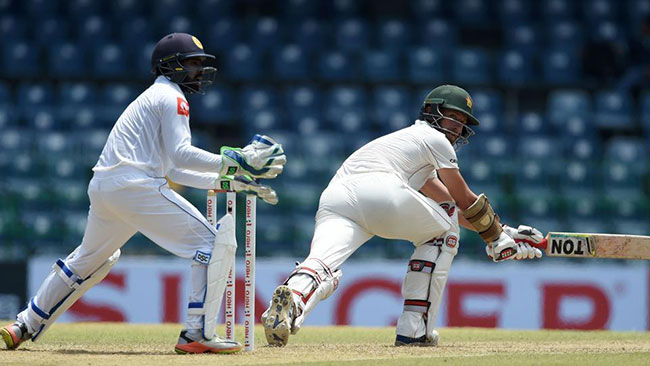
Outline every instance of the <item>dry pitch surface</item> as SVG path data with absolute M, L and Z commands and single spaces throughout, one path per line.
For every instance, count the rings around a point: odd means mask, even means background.
M 17 351 L 0 351 L 0 365 L 118 365 L 122 366 L 203 365 L 425 365 L 500 365 L 650 365 L 650 333 L 592 331 L 588 332 L 566 331 L 513 331 L 488 329 L 446 328 L 440 329 L 441 339 L 438 348 L 393 347 L 394 328 L 306 327 L 284 348 L 265 347 L 262 328 L 256 328 L 256 352 L 230 355 L 176 355 L 173 350 L 180 325 L 142 325 L 93 323 L 79 324 L 55 324 L 38 343 L 27 342 Z M 238 327 L 238 339 L 242 340 L 241 327 Z

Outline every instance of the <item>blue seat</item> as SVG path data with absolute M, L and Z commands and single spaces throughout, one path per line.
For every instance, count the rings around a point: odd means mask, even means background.
M 267 131 L 277 129 L 283 127 L 283 122 L 277 110 L 273 108 L 259 108 L 254 111 L 248 112 L 243 116 L 244 127 L 243 125 L 244 131 L 247 136 L 258 133 L 263 134 L 267 134 Z
M 444 54 L 432 47 L 423 47 L 416 47 L 406 54 L 407 70 L 407 77 L 410 82 L 419 84 L 424 83 L 430 84 L 440 82 L 446 77 Z
M 38 155 L 25 152 L 19 152 L 13 156 L 6 168 L 8 171 L 8 178 L 18 178 L 41 179 L 45 177 L 45 170 L 42 162 L 38 157 Z
M 156 5 L 153 10 L 153 18 L 157 25 L 164 27 L 169 25 L 171 19 L 176 16 L 181 15 L 188 15 L 190 9 L 184 1 L 180 0 L 160 0 Z M 165 31 L 166 32 L 160 32 L 164 34 L 170 33 Z
M 275 213 L 258 213 L 258 220 L 263 220 L 269 224 L 261 225 L 257 228 L 257 240 L 269 244 L 265 246 L 260 246 L 257 250 L 256 254 L 263 257 L 280 256 L 278 255 L 289 256 L 294 255 L 293 248 L 293 234 L 294 226 L 292 222 L 284 217 Z
M 509 157 L 514 153 L 514 147 L 512 142 L 506 135 L 481 135 L 480 133 L 471 138 L 471 143 L 462 148 L 464 154 L 471 156 L 487 158 L 498 159 Z
M 531 17 L 532 13 L 532 6 L 531 1 L 527 0 L 504 0 L 499 4 L 498 11 L 500 19 L 503 24 L 512 24 L 516 22 L 525 21 L 529 21 Z
M 579 90 L 555 90 L 549 93 L 547 108 L 547 114 L 550 122 L 557 126 L 562 126 L 569 120 L 574 117 L 578 117 L 586 121 L 591 119 L 592 111 L 592 106 L 590 98 L 586 92 Z
M 354 62 L 349 54 L 335 50 L 322 52 L 318 57 L 319 76 L 322 80 L 329 81 L 336 81 L 336 82 L 353 80 L 357 74 L 358 71 Z
M 363 20 L 356 18 L 352 18 L 341 21 L 335 26 L 335 44 L 337 48 L 343 51 L 362 51 L 368 48 L 369 38 L 369 32 L 368 27 Z
M 27 14 L 34 18 L 39 19 L 56 12 L 59 10 L 58 7 L 60 3 L 56 1 L 40 0 L 25 0 L 22 4 Z
M 491 80 L 490 63 L 488 55 L 485 50 L 470 48 L 459 48 L 454 52 L 452 64 L 452 76 L 455 81 L 459 83 L 484 84 L 489 83 Z
M 616 233 L 628 235 L 647 235 L 650 230 L 650 226 L 647 220 L 631 219 L 623 219 L 613 218 L 612 223 L 612 228 L 611 232 Z
M 394 50 L 402 50 L 411 43 L 410 27 L 406 25 L 404 21 L 397 19 L 389 19 L 379 23 L 378 34 L 378 41 L 382 48 Z
M 561 165 L 561 170 L 559 174 L 561 178 L 558 180 L 559 186 L 559 190 L 569 199 L 577 198 L 584 201 L 584 196 L 596 201 L 601 202 L 598 193 L 601 186 L 601 177 L 598 168 L 598 164 L 594 162 L 596 160 L 577 160 L 572 158 Z
M 323 100 L 319 90 L 313 86 L 295 86 L 288 88 L 284 94 L 284 103 L 288 114 L 291 119 L 298 119 L 305 116 L 320 115 Z
M 210 124 L 230 123 L 235 116 L 235 110 L 233 94 L 232 90 L 225 86 L 217 85 L 212 85 L 206 92 L 206 94 L 192 101 L 191 106 L 191 118 L 203 123 Z
M 138 80 L 145 80 L 149 82 L 153 80 L 154 76 L 151 69 L 151 56 L 156 43 L 154 42 L 149 42 L 141 45 L 137 51 L 133 52 L 134 55 L 135 69 L 132 76 Z
M 66 243 L 70 243 L 72 247 L 75 243 L 80 243 L 83 237 L 87 223 L 88 214 L 88 210 L 81 207 L 75 208 L 66 209 L 65 213 L 62 217 L 62 223 L 64 227 L 64 232 L 63 241 Z
M 198 31 L 199 31 L 198 27 L 188 16 L 180 15 L 175 15 L 170 18 L 168 28 L 170 32 L 182 33 L 195 34 L 199 34 Z
M 510 49 L 503 52 L 499 58 L 499 64 L 498 68 L 499 78 L 502 83 L 509 86 L 523 86 L 534 81 L 536 76 L 533 69 L 533 58 L 529 53 L 523 52 L 516 49 Z
M 5 104 L 0 104 L 0 130 L 4 131 L 10 128 L 18 127 L 17 126 L 16 118 L 15 114 L 14 109 L 11 105 Z
M 489 25 L 491 20 L 490 11 L 490 6 L 486 0 L 461 0 L 457 2 L 457 6 L 453 7 L 452 10 L 456 19 L 462 24 L 476 26 L 484 26 Z
M 304 80 L 309 78 L 312 74 L 310 69 L 309 58 L 308 54 L 300 46 L 293 44 L 288 44 L 279 49 L 278 52 L 273 52 L 273 61 L 274 73 L 276 77 L 281 80 Z
M 478 192 L 491 191 L 500 191 L 504 183 L 503 169 L 499 165 L 486 159 L 476 158 L 466 160 L 468 161 L 462 163 L 462 172 L 464 178 L 472 189 Z
M 33 131 L 28 129 L 20 128 L 11 128 L 7 129 L 3 129 L 2 134 L 0 134 L 0 152 L 20 152 L 31 151 L 34 142 L 33 135 Z
M 419 22 L 426 21 L 437 16 L 440 16 L 445 10 L 443 2 L 434 0 L 414 0 L 409 3 L 412 16 L 416 18 Z
M 79 27 L 77 31 L 79 44 L 85 47 L 92 47 L 100 45 L 109 40 L 112 30 L 111 24 L 103 17 L 98 15 L 93 15 L 86 18 L 86 17 L 79 23 Z
M 100 111 L 100 117 L 102 126 L 112 126 L 117 120 L 124 110 L 138 95 L 141 91 L 132 85 L 130 84 L 112 83 L 104 86 L 101 90 L 101 98 L 103 106 Z
M 607 0 L 593 0 L 591 1 L 587 1 L 582 3 L 583 8 L 582 11 L 585 17 L 586 22 L 593 23 L 591 24 L 605 20 L 609 20 L 618 18 L 618 7 L 615 1 Z
M 531 52 L 537 51 L 540 41 L 539 31 L 536 27 L 529 23 L 523 23 L 519 23 L 504 29 L 505 47 L 522 51 Z
M 518 222 L 533 223 L 536 228 L 545 233 L 551 231 L 568 231 L 568 223 L 564 220 L 558 219 L 557 210 L 551 208 L 547 210 L 546 209 L 544 214 L 537 214 L 525 212 L 522 214 L 520 213 Z M 546 205 L 543 203 L 538 203 L 539 206 Z M 535 199 L 535 203 L 540 202 Z M 549 198 L 541 198 L 545 200 Z M 519 206 L 520 210 L 523 206 Z
M 221 18 L 209 23 L 209 27 L 206 29 L 205 42 L 205 46 L 207 50 L 213 50 L 214 52 L 225 53 L 231 49 L 241 41 L 241 35 L 242 31 L 238 21 L 230 18 Z
M 92 1 L 84 0 L 71 0 L 65 2 L 68 12 L 72 18 L 83 19 L 93 15 L 101 12 L 100 3 Z
M 76 182 L 86 183 L 86 181 L 92 174 L 90 170 L 87 170 L 85 166 L 81 164 L 75 159 L 68 156 L 62 156 L 52 159 L 46 156 L 46 170 L 47 174 L 51 179 L 59 181 L 59 180 L 78 181 Z
M 27 34 L 25 26 L 26 21 L 15 14 L 11 15 L 9 14 L 5 14 L 0 17 L 0 39 L 4 43 L 9 41 L 14 42 L 17 40 L 23 40 L 27 38 Z
M 343 0 L 339 1 L 330 2 L 329 5 L 330 9 L 326 9 L 331 12 L 335 19 L 343 19 L 358 16 L 360 12 L 361 5 L 359 2 L 350 0 Z
M 626 16 L 628 27 L 628 34 L 641 34 L 642 30 L 643 19 L 649 15 L 650 15 L 650 0 L 628 0 L 626 3 Z
M 480 126 L 476 127 L 473 127 L 474 131 L 482 135 L 487 134 L 503 134 L 506 128 L 504 121 L 503 115 L 492 112 L 476 112 L 475 110 L 474 114 L 476 118 L 480 121 Z
M 75 128 L 90 128 L 95 127 L 97 115 L 96 109 L 97 107 L 97 96 L 98 92 L 94 84 L 88 83 L 65 83 L 60 86 L 58 90 L 58 105 L 57 114 L 60 119 L 67 121 Z
M 575 49 L 563 48 L 554 48 L 548 49 L 542 54 L 542 68 L 543 80 L 550 85 L 568 85 L 573 84 L 579 81 L 581 76 L 581 67 L 577 53 Z
M 109 80 L 111 79 L 123 77 L 126 73 L 128 64 L 125 62 L 126 56 L 125 52 L 119 44 L 113 43 L 104 43 L 94 49 L 93 62 L 93 74 L 96 78 Z
M 578 49 L 583 46 L 584 39 L 583 30 L 581 26 L 576 22 L 568 20 L 561 20 L 559 21 L 551 22 L 546 29 L 549 45 L 553 48 L 569 48 Z
M 650 136 L 650 90 L 647 90 L 641 93 L 640 100 L 640 117 L 642 126 L 645 130 L 646 136 Z
M 140 1 L 128 0 L 122 0 L 120 1 L 114 1 L 109 3 L 109 9 L 111 16 L 115 19 L 120 19 L 131 18 L 140 15 L 144 7 L 145 3 Z
M 629 130 L 635 127 L 632 115 L 633 111 L 631 96 L 624 93 L 613 91 L 598 91 L 595 96 L 595 105 L 594 122 L 598 128 L 605 128 Z
M 611 228 L 607 221 L 601 216 L 596 218 L 583 219 L 569 218 L 568 223 L 567 232 L 574 232 L 597 233 L 611 233 Z M 557 230 L 556 228 L 551 230 Z
M 498 114 L 502 114 L 504 111 L 504 98 L 503 94 L 499 91 L 492 89 L 486 89 L 485 88 L 481 89 L 471 90 L 470 93 L 472 97 L 473 103 L 473 108 L 474 112 L 486 112 Z
M 291 42 L 299 45 L 306 50 L 318 50 L 325 42 L 325 32 L 321 23 L 317 20 L 308 18 L 309 19 L 299 20 L 297 23 L 293 24 L 292 30 L 290 36 Z
M 372 82 L 388 82 L 397 81 L 402 79 L 400 64 L 397 51 L 379 50 L 376 49 L 363 52 L 363 68 L 365 80 Z
M 559 20 L 570 19 L 574 17 L 576 12 L 574 0 L 544 0 L 541 5 L 541 10 L 543 15 L 546 20 Z
M 607 203 L 592 190 L 587 190 L 582 193 L 579 190 L 575 189 L 573 190 L 565 193 L 565 194 L 562 198 L 566 211 L 568 217 L 572 219 L 578 219 L 582 220 L 589 219 L 596 219 L 602 216 L 602 212 L 607 209 Z M 575 183 L 579 184 L 584 183 L 581 181 Z
M 237 80 L 249 81 L 259 79 L 261 70 L 260 57 L 260 51 L 246 44 L 238 44 L 226 53 L 225 72 L 230 78 Z
M 45 156 L 70 156 L 75 153 L 76 141 L 72 135 L 61 132 L 49 132 L 39 134 L 36 142 L 38 151 Z
M 521 194 L 530 193 L 536 195 L 542 193 L 546 195 L 551 195 L 555 193 L 559 173 L 560 165 L 544 158 L 532 157 L 519 159 L 516 170 L 512 175 L 511 179 L 515 192 Z
M 562 144 L 557 139 L 543 136 L 537 136 L 533 137 L 523 137 L 519 138 L 518 149 L 518 156 L 522 158 L 553 159 L 558 159 L 562 157 Z
M 593 39 L 597 41 L 616 42 L 625 42 L 626 40 L 624 30 L 621 25 L 612 20 L 604 20 L 597 23 L 590 28 L 590 33 Z
M 120 30 L 120 38 L 122 46 L 127 52 L 134 54 L 138 54 L 141 49 L 142 49 L 143 45 L 149 42 L 157 42 L 151 22 L 144 17 L 140 16 L 135 16 L 126 19 L 122 24 Z
M 240 114 L 244 117 L 245 127 L 249 133 L 258 133 L 269 130 L 275 130 L 284 128 L 279 117 L 279 112 L 278 108 L 279 102 L 277 98 L 277 91 L 271 88 L 251 86 L 253 87 L 246 87 L 241 91 L 239 100 L 241 101 L 240 106 L 241 110 Z
M 608 197 L 643 196 L 643 188 L 644 182 L 643 178 L 644 172 L 642 168 L 638 166 L 634 166 L 627 163 L 615 161 L 605 163 L 602 167 L 603 180 L 603 186 L 605 193 Z
M 411 95 L 405 88 L 397 87 L 379 87 L 374 89 L 372 104 L 376 107 L 372 109 L 374 113 L 373 119 L 380 128 L 381 131 L 390 132 L 403 128 L 413 123 L 417 112 L 410 109 Z
M 42 83 L 33 83 L 29 84 L 20 84 L 17 90 L 16 97 L 18 112 L 21 117 L 31 119 L 40 112 L 50 112 L 54 104 L 54 97 L 52 87 L 50 84 Z
M 642 138 L 626 137 L 615 137 L 607 141 L 604 157 L 609 161 L 615 161 L 632 165 L 640 164 L 644 164 L 649 152 L 646 141 Z
M 34 39 L 39 45 L 43 46 L 56 43 L 59 43 L 65 40 L 69 37 L 69 32 L 67 24 L 60 18 L 55 16 L 49 16 L 46 18 L 41 20 L 39 31 L 34 33 Z
M 89 130 L 79 131 L 75 133 L 76 139 L 78 141 L 80 154 L 82 163 L 86 164 L 91 166 L 95 164 L 107 140 L 110 130 L 106 129 L 93 129 Z
M 325 101 L 325 116 L 327 121 L 335 130 L 352 132 L 362 130 L 369 125 L 367 111 L 367 98 L 363 89 L 359 87 L 351 87 L 339 86 L 332 89 L 328 92 Z
M 261 17 L 253 24 L 250 37 L 251 43 L 251 47 L 261 50 L 271 50 L 279 47 L 282 38 L 281 29 L 276 18 L 270 17 Z
M 586 137 L 582 137 L 572 138 L 568 136 L 563 136 L 563 143 L 565 147 L 565 156 L 573 159 L 586 160 L 593 160 L 600 159 L 602 155 L 601 143 L 597 137 L 590 138 Z
M 301 0 L 289 0 L 283 3 L 282 10 L 285 19 L 303 19 L 312 18 L 318 16 L 319 10 L 319 3 L 317 2 Z
M 432 18 L 423 23 L 418 33 L 420 37 L 418 40 L 419 44 L 431 47 L 445 49 L 454 47 L 458 44 L 459 32 L 458 28 L 450 24 L 446 19 L 436 18 Z
M 543 114 L 535 111 L 529 111 L 521 113 L 518 118 L 518 122 L 515 131 L 521 136 L 550 136 L 554 134 L 554 130 L 550 124 L 546 120 Z
M 8 78 L 32 77 L 41 73 L 39 58 L 37 55 L 39 54 L 39 50 L 38 46 L 32 43 L 23 41 L 15 41 L 17 42 L 5 43 L 2 46 L 2 70 L 0 74 Z
M 86 76 L 89 74 L 89 69 L 81 49 L 77 44 L 69 42 L 64 42 L 62 43 L 55 44 L 48 48 L 48 72 L 50 76 L 57 78 L 70 78 Z
M 641 195 L 642 196 L 620 197 L 605 199 L 608 205 L 607 209 L 611 214 L 612 216 L 620 219 L 637 220 L 643 220 L 647 222 L 650 214 L 649 210 L 650 210 L 649 202 L 645 196 Z

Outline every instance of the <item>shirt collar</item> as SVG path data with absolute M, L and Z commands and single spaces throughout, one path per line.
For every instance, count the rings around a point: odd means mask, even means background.
M 155 83 L 160 83 L 172 86 L 173 88 L 182 94 L 184 94 L 178 85 L 178 84 L 172 82 L 166 77 L 162 75 L 160 75 L 156 78 Z

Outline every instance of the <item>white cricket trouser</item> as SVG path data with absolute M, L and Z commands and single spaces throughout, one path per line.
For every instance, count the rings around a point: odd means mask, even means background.
M 138 231 L 166 250 L 182 258 L 193 258 L 196 252 L 212 253 L 216 232 L 197 208 L 171 189 L 164 178 L 153 178 L 144 176 L 139 171 L 128 168 L 120 168 L 121 175 L 96 174 L 89 184 L 88 193 L 90 200 L 90 207 L 87 224 L 81 245 L 75 255 L 65 260 L 65 264 L 80 278 L 86 278 L 104 263 L 116 250 L 120 248 Z M 38 291 L 37 306 L 46 311 L 52 308 L 70 292 L 70 288 L 56 275 L 49 274 Z M 198 266 L 192 265 L 192 285 L 190 301 L 202 301 L 206 280 L 206 265 Z M 18 319 L 27 324 L 30 330 L 38 328 L 36 316 L 27 309 L 18 315 Z M 188 316 L 188 327 L 199 328 L 203 325 L 200 317 Z
M 321 195 L 316 221 L 315 230 L 308 259 L 312 258 L 320 260 L 332 270 L 338 269 L 343 262 L 364 243 L 374 235 L 389 239 L 399 239 L 411 241 L 417 246 L 448 231 L 452 226 L 452 221 L 442 208 L 435 202 L 409 186 L 395 175 L 388 173 L 367 173 L 339 179 L 329 185 Z

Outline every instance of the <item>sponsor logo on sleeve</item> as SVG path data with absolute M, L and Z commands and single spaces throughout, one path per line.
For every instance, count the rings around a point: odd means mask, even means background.
M 458 241 L 457 237 L 453 235 L 449 235 L 446 239 L 446 246 L 450 248 L 452 248 L 456 247 Z
M 180 97 L 177 97 L 177 111 L 178 115 L 183 115 L 187 117 L 189 117 L 189 106 L 188 102 L 184 99 Z

